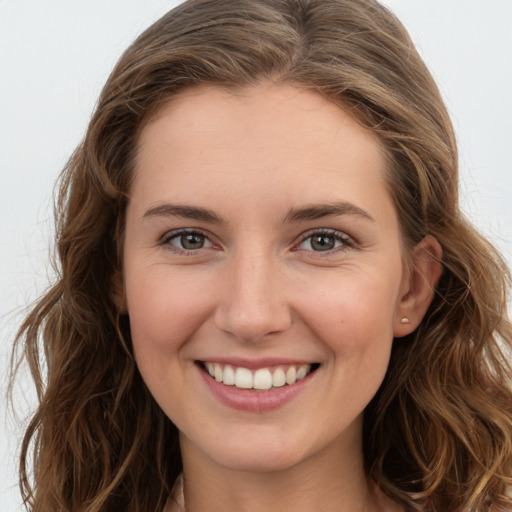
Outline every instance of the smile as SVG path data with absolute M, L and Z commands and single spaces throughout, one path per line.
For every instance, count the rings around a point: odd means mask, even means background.
M 207 371 L 209 375 L 219 383 L 241 389 L 248 390 L 252 389 L 262 391 L 270 390 L 292 385 L 301 380 L 318 368 L 319 364 L 286 365 L 270 368 L 266 367 L 253 370 L 243 367 L 236 367 L 232 365 L 209 362 L 203 362 L 203 368 Z

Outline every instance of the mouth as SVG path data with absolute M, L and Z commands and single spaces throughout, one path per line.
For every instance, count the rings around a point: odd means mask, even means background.
M 198 361 L 199 365 L 205 373 L 217 382 L 225 385 L 244 390 L 267 391 L 276 390 L 287 386 L 291 386 L 316 371 L 320 365 L 319 363 L 281 365 L 273 367 L 266 367 L 254 369 L 208 361 Z

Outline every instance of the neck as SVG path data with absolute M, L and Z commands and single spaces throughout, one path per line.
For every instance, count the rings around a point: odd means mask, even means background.
M 202 453 L 186 439 L 181 439 L 184 467 L 184 492 L 186 512 L 207 512 L 215 503 L 215 510 L 236 510 L 242 512 L 281 512 L 285 510 L 293 510 L 297 512 L 309 512 L 314 509 L 329 512 L 380 512 L 397 510 L 375 493 L 369 484 L 364 471 L 361 442 L 346 444 L 343 440 L 336 441 L 324 450 L 302 460 L 293 466 L 271 471 L 251 471 L 243 468 L 235 469 L 218 465 Z M 340 457 L 340 449 L 344 455 Z

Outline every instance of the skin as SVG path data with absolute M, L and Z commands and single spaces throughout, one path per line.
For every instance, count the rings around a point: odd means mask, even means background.
M 214 502 L 219 510 L 264 511 L 353 511 L 400 510 L 396 505 L 370 491 L 364 472 L 362 458 L 362 412 L 379 387 L 386 371 L 394 338 L 408 334 L 418 325 L 428 306 L 440 271 L 434 257 L 441 257 L 438 243 L 428 237 L 405 259 L 396 212 L 385 181 L 384 155 L 377 139 L 340 108 L 312 92 L 285 85 L 263 84 L 233 92 L 207 85 L 185 91 L 162 108 L 142 130 L 127 215 L 124 255 L 124 295 L 130 320 L 135 357 L 142 376 L 159 405 L 179 429 L 184 468 L 187 512 L 209 510 Z M 209 390 L 199 363 L 229 356 L 258 361 L 267 357 L 321 364 L 296 397 L 273 411 L 239 411 L 220 402 Z M 341 205 L 335 212 L 317 207 L 317 218 L 293 216 L 294 212 L 316 205 Z M 179 230 L 194 230 L 197 244 L 186 252 Z M 320 235 L 331 249 L 322 251 L 311 245 L 311 235 Z M 216 219 L 197 214 L 197 208 L 207 209 Z M 177 212 L 175 205 L 196 208 Z

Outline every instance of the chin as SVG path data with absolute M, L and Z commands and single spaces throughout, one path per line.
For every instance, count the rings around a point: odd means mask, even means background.
M 266 473 L 282 471 L 297 465 L 305 456 L 299 442 L 294 442 L 288 435 L 286 440 L 278 433 L 263 435 L 252 435 L 247 431 L 240 435 L 226 435 L 221 442 L 215 442 L 201 447 L 200 442 L 196 445 L 215 465 L 237 471 L 244 472 Z
M 286 470 L 296 465 L 300 462 L 300 457 L 295 453 L 272 453 L 267 450 L 254 450 L 250 453 L 232 452 L 230 451 L 217 458 L 216 462 L 220 465 L 233 470 L 242 472 L 261 473 L 272 473 Z

